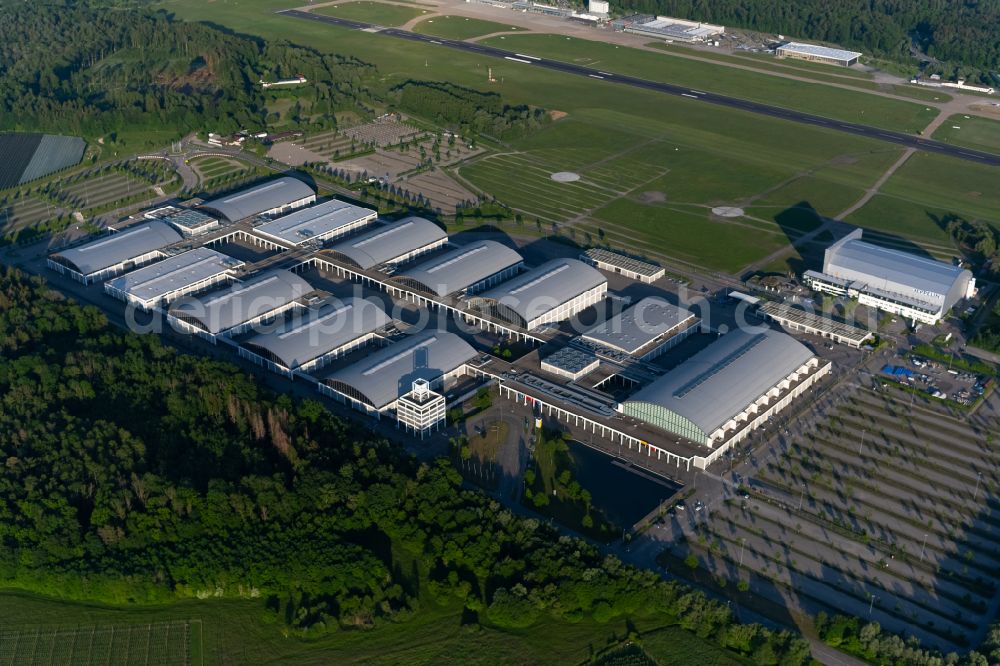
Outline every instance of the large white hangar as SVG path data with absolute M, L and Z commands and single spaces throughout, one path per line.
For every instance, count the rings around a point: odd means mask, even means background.
M 394 408 L 397 400 L 409 392 L 415 380 L 425 379 L 430 387 L 446 386 L 459 376 L 465 374 L 466 364 L 478 355 L 475 349 L 455 334 L 439 330 L 428 330 L 410 336 L 373 353 L 363 360 L 337 371 L 324 379 L 320 385 L 321 392 L 369 413 L 380 414 Z
M 863 230 L 857 229 L 825 250 L 823 272 L 806 271 L 803 277 L 810 287 L 817 291 L 857 298 L 860 303 L 916 321 L 932 325 L 940 321 L 959 300 L 975 295 L 975 280 L 969 271 L 950 264 L 861 241 Z
M 805 346 L 787 334 L 771 329 L 737 329 L 725 335 L 656 380 L 619 405 L 618 411 L 668 432 L 716 449 L 717 456 L 730 445 L 741 441 L 774 414 L 787 406 L 829 370 L 830 364 L 821 365 L 820 360 Z
M 420 264 L 393 277 L 391 281 L 406 287 L 442 298 L 457 292 L 474 293 L 491 287 L 516 275 L 523 265 L 523 258 L 514 250 L 496 241 L 484 240 L 462 246 Z
M 645 297 L 630 307 L 586 331 L 582 335 L 583 340 L 599 348 L 603 347 L 644 360 L 649 360 L 665 352 L 696 331 L 699 318 L 687 309 L 674 305 L 660 297 Z
M 397 222 L 387 223 L 348 240 L 339 243 L 324 251 L 342 263 L 365 270 L 371 269 L 384 264 L 402 263 L 446 244 L 448 239 L 446 232 L 435 223 L 420 217 L 408 217 Z
M 219 335 L 237 335 L 250 329 L 256 324 L 278 315 L 296 306 L 308 294 L 314 290 L 312 286 L 299 276 L 289 271 L 280 269 L 266 272 L 252 279 L 200 297 L 187 298 L 174 304 L 169 310 L 168 318 L 177 328 L 201 335 L 213 341 Z
M 269 238 L 291 246 L 296 246 L 315 241 L 324 241 L 341 237 L 360 229 L 374 221 L 378 215 L 376 211 L 351 204 L 340 200 L 334 199 L 303 208 L 255 227 L 255 232 Z
M 230 222 L 235 222 L 258 215 L 276 215 L 305 206 L 315 201 L 316 195 L 312 188 L 298 179 L 286 176 L 256 185 L 238 192 L 205 202 L 201 207 L 217 213 Z
M 132 226 L 100 239 L 50 255 L 47 262 L 49 268 L 61 274 L 69 276 L 85 285 L 116 276 L 131 269 L 142 266 L 165 256 L 161 249 L 182 240 L 182 236 L 165 222 L 153 221 Z
M 185 295 L 201 292 L 232 279 L 233 271 L 243 266 L 243 262 L 216 251 L 202 247 L 178 254 L 121 276 L 105 283 L 105 293 L 145 310 L 150 310 L 171 302 Z
M 529 330 L 545 324 L 566 320 L 585 309 L 602 301 L 607 291 L 607 280 L 598 270 L 576 259 L 554 259 L 543 264 L 471 299 L 470 305 L 491 316 Z
M 329 299 L 310 307 L 301 315 L 297 312 L 273 330 L 255 334 L 240 345 L 239 354 L 257 364 L 290 376 L 294 371 L 307 372 L 323 367 L 333 360 L 370 343 L 377 337 L 377 331 L 391 323 L 391 319 L 377 302 L 353 297 L 343 300 Z

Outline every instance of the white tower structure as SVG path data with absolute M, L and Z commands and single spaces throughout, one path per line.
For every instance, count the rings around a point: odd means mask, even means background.
M 431 390 L 429 382 L 424 379 L 417 379 L 413 381 L 411 391 L 398 399 L 396 407 L 398 423 L 408 430 L 423 438 L 425 434 L 439 427 L 446 420 L 446 402 L 444 396 Z

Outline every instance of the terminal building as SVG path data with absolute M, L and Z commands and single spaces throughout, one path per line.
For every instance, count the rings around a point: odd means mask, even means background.
M 165 259 L 105 282 L 104 289 L 107 294 L 147 311 L 160 307 L 186 295 L 198 293 L 232 280 L 234 271 L 243 266 L 243 262 L 211 249 L 200 247 Z
M 151 221 L 132 226 L 91 242 L 54 253 L 47 258 L 47 267 L 87 285 L 111 278 L 164 257 L 163 248 L 181 241 L 183 237 L 167 224 L 160 221 Z
M 780 58 L 792 58 L 848 67 L 857 63 L 862 53 L 805 43 L 789 42 L 776 48 L 776 55 Z
M 969 271 L 953 265 L 864 242 L 860 228 L 826 249 L 822 272 L 806 271 L 803 276 L 805 282 L 816 291 L 855 298 L 862 304 L 922 323 L 933 325 L 939 322 L 958 301 L 975 295 L 975 280 Z
M 353 297 L 343 300 L 329 299 L 310 305 L 302 312 L 296 311 L 273 330 L 257 333 L 240 344 L 239 355 L 257 364 L 290 377 L 296 372 L 307 373 L 321 368 L 338 358 L 378 340 L 377 332 L 391 323 L 391 319 L 377 302 Z
M 466 365 L 478 355 L 475 349 L 455 334 L 439 330 L 425 330 L 376 351 L 363 360 L 334 372 L 322 380 L 319 386 L 321 392 L 362 411 L 377 416 L 395 409 L 398 399 L 410 390 L 414 381 L 424 379 L 430 388 L 446 387 L 466 372 Z
M 543 325 L 567 320 L 587 308 L 603 301 L 607 292 L 607 280 L 598 270 L 576 259 L 553 259 L 494 288 L 470 299 L 471 306 L 489 315 L 527 330 L 531 330 Z
M 238 335 L 261 323 L 271 320 L 289 309 L 303 305 L 303 298 L 314 290 L 310 284 L 294 273 L 280 269 L 266 272 L 252 279 L 200 297 L 186 298 L 174 304 L 168 312 L 168 321 L 178 329 L 197 334 L 213 342 L 221 335 L 231 336 Z
M 714 455 L 706 456 L 707 464 L 731 445 L 742 441 L 756 428 L 765 424 L 770 417 L 787 406 L 829 371 L 830 363 L 822 364 L 808 348 L 785 333 L 770 329 L 737 329 L 723 336 L 641 390 L 618 406 L 620 412 L 670 433 L 712 448 Z
M 403 263 L 447 244 L 448 236 L 443 229 L 431 221 L 418 217 L 409 217 L 399 221 L 385 224 L 345 241 L 336 244 L 323 252 L 343 263 L 364 270 L 368 270 L 387 264 L 396 264 Z
M 273 180 L 203 203 L 201 207 L 217 214 L 230 222 L 236 222 L 259 215 L 279 215 L 288 211 L 308 205 L 316 200 L 316 195 L 312 188 L 298 179 L 286 176 Z
M 674 305 L 662 298 L 656 297 L 646 297 L 614 316 L 584 332 L 580 341 L 599 352 L 608 349 L 641 360 L 650 360 L 662 354 L 698 330 L 699 318 L 687 309 Z
M 358 230 L 372 223 L 377 217 L 376 211 L 334 199 L 301 209 L 255 227 L 255 233 L 288 246 L 298 246 L 311 242 L 321 242 L 342 237 Z
M 523 258 L 514 250 L 496 241 L 484 240 L 462 246 L 408 269 L 393 277 L 391 281 L 404 287 L 442 298 L 458 292 L 473 294 L 496 285 L 516 275 L 523 266 Z

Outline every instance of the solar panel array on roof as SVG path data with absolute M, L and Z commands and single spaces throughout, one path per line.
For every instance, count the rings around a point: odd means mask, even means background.
M 377 215 L 376 211 L 351 204 L 340 200 L 332 199 L 279 217 L 256 227 L 255 231 L 276 238 L 292 245 L 297 245 L 314 240 L 323 240 L 336 237 L 375 219 Z
M 290 177 L 282 177 L 240 191 L 234 194 L 224 196 L 205 202 L 202 207 L 218 212 L 230 221 L 234 222 L 270 211 L 282 208 L 316 195 L 308 185 L 297 179 Z
M 149 302 L 184 288 L 207 280 L 243 265 L 241 261 L 207 248 L 201 247 L 171 257 L 129 273 L 106 283 L 111 289 L 130 295 L 139 300 Z
M 166 223 L 159 221 L 152 221 L 128 227 L 111 235 L 74 248 L 61 251 L 55 254 L 77 267 L 81 274 L 88 275 L 134 259 L 182 240 L 181 236 Z
M 657 339 L 673 331 L 681 329 L 682 325 L 693 322 L 697 317 L 686 309 L 672 304 L 664 299 L 657 297 L 645 297 L 632 306 L 584 332 L 583 337 L 630 354 L 635 353 Z

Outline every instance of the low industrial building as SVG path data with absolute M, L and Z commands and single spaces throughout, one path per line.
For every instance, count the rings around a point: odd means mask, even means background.
M 194 237 L 218 228 L 220 224 L 218 219 L 201 211 L 193 209 L 188 209 L 184 210 L 180 210 L 162 219 L 168 223 L 176 229 L 187 238 Z
M 321 392 L 367 413 L 378 416 L 395 408 L 397 400 L 408 391 L 414 380 L 425 379 L 431 388 L 446 386 L 465 373 L 467 363 L 478 356 L 476 350 L 455 334 L 439 330 L 427 330 L 409 336 L 369 355 L 365 359 L 333 373 L 323 379 L 319 386 Z
M 413 381 L 411 391 L 398 399 L 396 404 L 397 422 L 407 430 L 418 435 L 422 438 L 431 431 L 437 429 L 446 422 L 446 401 L 444 396 L 431 390 L 430 383 L 425 379 L 418 379 Z
M 975 296 L 975 280 L 970 272 L 958 266 L 864 242 L 860 228 L 826 249 L 822 272 L 806 271 L 803 276 L 805 282 L 815 291 L 856 298 L 859 303 L 918 322 L 933 325 L 937 323 L 961 300 Z
M 257 226 L 254 232 L 289 246 L 298 246 L 312 242 L 321 242 L 342 237 L 365 227 L 376 219 L 378 212 L 335 199 L 304 208 Z
M 230 281 L 235 270 L 243 266 L 243 262 L 211 249 L 200 247 L 165 259 L 106 282 L 104 287 L 107 294 L 147 311 L 163 306 L 185 295 L 198 293 Z
M 315 290 L 310 284 L 294 273 L 284 270 L 271 270 L 242 283 L 198 297 L 188 298 L 174 304 L 168 312 L 168 319 L 176 328 L 205 337 L 213 342 L 221 335 L 232 336 L 241 334 L 258 324 L 271 320 L 291 308 L 303 305 L 302 299 Z
M 660 297 L 646 297 L 614 316 L 584 332 L 581 336 L 582 341 L 595 348 L 608 348 L 641 360 L 650 360 L 662 354 L 698 330 L 699 317 L 686 309 L 675 305 Z
M 563 321 L 602 301 L 607 293 L 607 281 L 598 270 L 578 260 L 572 259 L 553 259 L 494 288 L 470 299 L 470 306 L 498 319 L 528 330 L 534 329 L 545 324 Z
M 68 276 L 86 285 L 105 280 L 162 258 L 166 255 L 160 250 L 182 240 L 182 236 L 167 224 L 160 221 L 151 221 L 125 228 L 110 235 L 78 246 L 53 253 L 47 258 L 47 266 L 57 273 Z
M 201 207 L 217 214 L 232 223 L 260 215 L 278 215 L 307 205 L 316 201 L 316 195 L 312 188 L 298 179 L 286 176 L 262 183 L 231 194 L 204 202 Z
M 564 347 L 540 360 L 540 366 L 542 370 L 575 381 L 596 370 L 601 362 L 596 355 L 587 351 L 570 347 Z
M 388 264 L 400 264 L 445 245 L 448 240 L 447 233 L 435 223 L 420 217 L 407 217 L 400 221 L 385 224 L 345 241 L 336 244 L 324 251 L 340 262 L 365 270 Z
M 839 344 L 844 344 L 854 348 L 859 348 L 864 344 L 874 339 L 874 334 L 870 331 L 818 315 L 811 311 L 781 303 L 765 301 L 759 305 L 757 312 L 764 318 L 775 322 L 787 330 L 814 335 L 827 339 Z
M 517 275 L 523 265 L 523 258 L 514 250 L 496 241 L 485 240 L 465 245 L 421 263 L 394 276 L 390 280 L 402 286 L 442 298 L 458 292 L 473 294 L 496 285 Z
M 721 455 L 723 448 L 743 440 L 756 428 L 765 424 L 770 417 L 788 405 L 829 371 L 830 363 L 824 364 L 804 345 L 785 333 L 770 329 L 737 329 L 723 336 L 641 390 L 618 406 L 619 411 L 672 434 L 715 449 L 715 455 Z
M 848 67 L 857 63 L 862 53 L 811 44 L 790 42 L 776 48 L 776 55 L 780 58 L 791 58 L 824 63 Z
M 641 15 L 633 15 L 612 22 L 614 29 L 634 34 L 671 41 L 678 41 L 691 43 L 705 41 L 724 34 L 725 30 L 724 26 L 663 16 Z
M 606 0 L 588 0 L 587 7 L 589 13 L 602 17 L 606 17 L 610 12 L 610 3 Z
M 631 279 L 645 283 L 652 283 L 666 275 L 663 267 L 622 254 L 601 248 L 593 248 L 587 250 L 579 256 L 580 260 L 607 272 L 619 274 Z
M 334 360 L 369 344 L 378 339 L 377 331 L 391 323 L 391 319 L 377 302 L 353 297 L 345 300 L 327 299 L 295 312 L 273 330 L 257 333 L 240 344 L 239 355 L 257 364 L 290 377 L 296 372 L 307 373 L 322 368 Z

